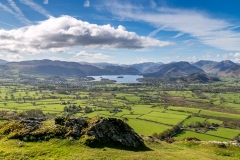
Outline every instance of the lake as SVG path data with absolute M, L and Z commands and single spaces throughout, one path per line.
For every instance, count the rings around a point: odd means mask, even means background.
M 117 84 L 118 83 L 140 83 L 136 80 L 139 78 L 143 78 L 143 76 L 139 75 L 103 75 L 101 76 L 89 76 L 87 77 L 92 77 L 96 80 L 93 81 L 101 81 L 102 77 L 103 78 L 111 80 L 115 80 Z M 124 78 L 116 78 L 120 76 L 121 76 Z

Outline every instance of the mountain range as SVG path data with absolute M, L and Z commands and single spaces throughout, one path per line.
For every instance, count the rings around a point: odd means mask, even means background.
M 130 65 L 105 63 L 97 63 L 79 62 L 81 63 L 74 62 L 60 61 L 56 60 L 56 61 L 46 59 L 42 60 L 33 60 L 17 62 L 8 62 L 4 60 L 0 60 L 0 71 L 4 72 L 10 72 L 14 70 L 21 74 L 40 75 L 70 76 L 83 77 L 87 76 L 114 75 L 135 75 L 140 74 L 146 77 L 176 77 L 189 75 L 195 73 L 204 73 L 217 76 L 234 77 L 238 77 L 240 73 L 240 65 L 233 62 L 229 60 L 221 61 L 221 62 L 202 60 L 195 63 L 191 63 L 184 61 L 177 62 L 173 62 L 166 64 L 160 62 L 156 63 L 152 62 L 148 62 Z
M 203 60 L 199 61 L 193 64 L 195 66 L 202 69 L 207 73 L 216 74 L 221 74 L 225 72 L 229 69 L 235 66 L 237 66 L 237 64 L 229 60 L 227 60 L 219 62 L 211 61 L 206 61 Z
M 205 72 L 201 69 L 193 65 L 192 65 L 188 62 L 180 61 L 182 62 L 177 62 L 161 65 L 155 72 L 149 73 L 144 74 L 145 77 L 174 77 L 188 75 L 194 73 L 203 73 Z

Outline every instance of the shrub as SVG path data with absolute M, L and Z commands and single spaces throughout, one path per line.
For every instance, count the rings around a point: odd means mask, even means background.
M 175 142 L 175 139 L 171 138 L 167 138 L 165 141 L 168 143 L 172 143 Z

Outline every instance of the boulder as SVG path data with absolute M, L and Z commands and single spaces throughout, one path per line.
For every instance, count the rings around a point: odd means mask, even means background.
M 96 123 L 91 126 L 87 132 L 87 135 L 92 136 L 93 136 L 98 140 L 101 142 L 116 142 L 121 144 L 125 146 L 136 147 L 143 145 L 143 139 L 126 123 L 119 119 L 113 118 L 102 118 Z

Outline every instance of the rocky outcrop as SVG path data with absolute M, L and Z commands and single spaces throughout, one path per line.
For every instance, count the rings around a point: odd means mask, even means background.
M 48 140 L 52 138 L 61 138 L 80 139 L 84 139 L 87 143 L 83 144 L 95 145 L 92 143 L 99 143 L 104 144 L 109 143 L 120 144 L 124 146 L 133 147 L 138 147 L 144 145 L 143 139 L 126 123 L 119 119 L 113 118 L 102 118 L 98 117 L 92 118 L 83 118 L 81 117 L 75 118 L 59 117 L 55 119 L 55 124 L 49 125 L 45 125 L 50 123 L 44 123 L 44 119 L 32 118 L 24 119 L 17 121 L 13 121 L 4 125 L 0 126 L 0 136 L 5 135 L 9 138 L 17 138 L 21 140 L 27 141 L 31 141 Z
M 30 128 L 28 129 L 34 130 L 38 128 L 42 125 L 42 121 L 46 120 L 45 119 L 39 118 L 24 118 L 26 119 L 22 119 L 18 122 L 25 125 L 25 128 Z
M 137 147 L 143 145 L 143 141 L 141 137 L 127 124 L 121 120 L 120 119 L 112 118 L 102 118 L 104 119 L 100 119 L 99 122 L 96 123 L 92 126 L 91 126 L 87 132 L 87 135 L 92 136 L 93 136 L 101 142 L 117 142 L 125 146 L 130 146 Z
M 88 125 L 86 120 L 80 117 L 78 118 L 71 118 L 57 117 L 55 120 L 55 124 L 58 125 L 64 126 L 69 132 L 64 136 L 69 136 L 74 138 L 77 139 L 83 134 L 82 131 L 82 129 L 87 127 Z

